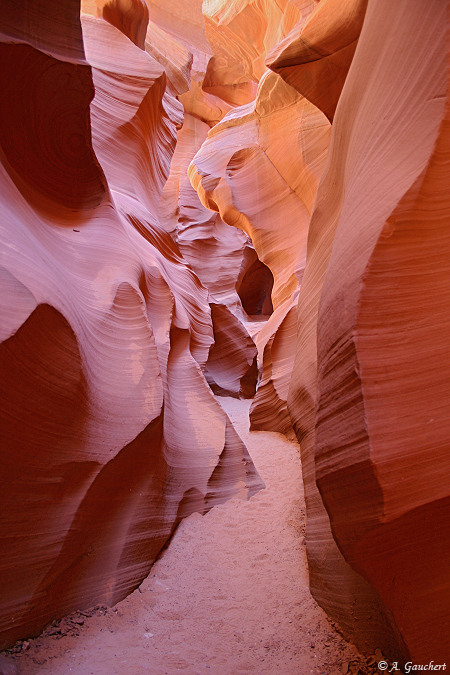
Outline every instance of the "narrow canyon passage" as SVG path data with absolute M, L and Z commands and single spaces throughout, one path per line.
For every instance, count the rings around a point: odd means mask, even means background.
M 395 664 L 404 672 L 450 668 L 450 196 L 449 0 L 58 0 L 0 0 L 0 644 L 0 675 L 136 674 L 375 675 Z M 294 431 L 302 449 L 284 438 Z M 342 642 L 333 625 L 355 646 Z
M 333 675 L 347 672 L 347 663 L 357 657 L 356 651 L 336 634 L 309 593 L 303 531 L 305 512 L 301 488 L 301 469 L 297 445 L 279 434 L 268 432 L 248 432 L 249 401 L 217 397 L 245 443 L 267 487 L 248 501 L 234 499 L 214 508 L 206 515 L 193 514 L 182 522 L 168 547 L 139 589 L 114 608 L 98 612 L 91 617 L 73 615 L 76 621 L 85 621 L 73 636 L 74 624 L 62 621 L 62 632 L 31 640 L 27 650 L 14 658 L 20 674 L 85 675 L 170 675 L 174 673 L 223 675 L 248 674 L 306 675 L 313 674 Z

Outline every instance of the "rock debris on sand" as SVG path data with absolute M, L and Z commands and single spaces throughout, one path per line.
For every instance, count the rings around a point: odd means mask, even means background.
M 22 643 L 22 652 L 8 655 L 8 660 L 16 665 L 20 674 L 83 675 L 170 675 L 181 672 L 191 675 L 308 675 L 312 674 L 335 675 L 348 672 L 349 662 L 359 659 L 356 650 L 337 634 L 310 595 L 304 540 L 304 507 L 298 446 L 279 434 L 267 432 L 248 432 L 249 401 L 218 397 L 246 445 L 267 487 L 248 501 L 234 499 L 213 509 L 206 515 L 193 514 L 181 523 L 169 546 L 138 589 L 114 608 L 97 608 L 90 612 L 77 613 L 55 625 L 39 638 Z

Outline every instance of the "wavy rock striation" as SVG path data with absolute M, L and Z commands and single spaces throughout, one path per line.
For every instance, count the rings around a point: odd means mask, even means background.
M 244 233 L 225 225 L 217 213 L 213 213 L 202 205 L 187 176 L 187 167 L 206 136 L 209 128 L 204 122 L 193 115 L 185 113 L 184 125 L 178 135 L 177 144 L 171 165 L 170 175 L 165 185 L 159 207 L 161 221 L 172 235 L 184 258 L 195 272 L 208 293 L 214 332 L 214 344 L 210 352 L 206 369 L 207 379 L 214 390 L 236 396 L 254 396 L 258 375 L 256 363 L 257 350 L 243 324 L 244 313 L 236 288 L 240 272 L 243 265 L 248 238 Z
M 408 657 L 416 663 L 444 663 L 450 648 L 446 625 L 450 617 L 449 546 L 448 438 L 449 368 L 449 286 L 448 185 L 450 166 L 447 39 L 448 9 L 439 3 L 370 1 L 357 48 L 336 109 L 328 159 L 311 218 L 307 261 L 299 302 L 299 332 L 296 363 L 288 403 L 301 444 L 308 509 L 308 550 L 313 594 L 354 640 L 368 650 L 381 645 L 395 660 Z M 422 51 L 409 38 L 420 31 Z
M 187 176 L 187 167 L 205 139 L 209 131 L 225 114 L 231 107 L 216 96 L 205 91 L 203 85 L 211 54 L 209 49 L 205 51 L 201 38 L 203 28 L 197 24 L 194 54 L 190 56 L 190 80 L 185 87 L 176 90 L 184 109 L 184 123 L 177 135 L 177 144 L 172 158 L 169 176 L 164 186 L 158 206 L 159 221 L 171 235 L 183 256 L 208 292 L 214 335 L 214 345 L 211 349 L 205 371 L 207 379 L 213 389 L 234 396 L 252 396 L 255 392 L 258 373 L 256 363 L 257 350 L 243 323 L 245 315 L 236 288 L 242 270 L 245 265 L 244 257 L 249 244 L 248 237 L 243 233 L 224 224 L 219 215 L 205 208 L 201 203 Z M 167 45 L 155 39 L 155 30 L 148 27 L 146 49 L 166 68 L 175 89 L 176 82 L 181 83 L 178 51 L 174 52 L 177 57 L 177 75 L 173 73 L 174 59 L 163 55 L 163 49 L 167 50 Z M 180 46 L 180 40 L 187 44 L 192 37 L 192 26 L 183 27 L 174 15 L 166 24 L 167 30 L 171 30 Z
M 306 538 L 312 593 L 345 634 L 369 654 L 379 647 L 395 661 L 444 663 L 450 650 L 447 626 L 450 620 L 449 471 L 450 238 L 448 233 L 450 154 L 448 14 L 445 2 L 412 0 L 194 0 L 81 0 L 75 0 L 28 2 L 3 1 L 0 17 L 0 188 L 2 199 L 0 278 L 0 443 L 3 469 L 0 488 L 1 580 L 0 641 L 3 646 L 35 633 L 50 621 L 79 607 L 115 603 L 140 583 L 181 518 L 195 511 L 203 512 L 232 495 L 249 496 L 262 486 L 245 447 L 212 393 L 251 397 L 261 377 L 251 411 L 251 428 L 291 432 L 291 422 L 300 441 L 308 518 Z M 255 342 L 249 337 L 270 314 Z
M 213 54 L 208 66 L 203 86 L 204 90 L 214 94 L 233 105 L 242 105 L 252 102 L 256 96 L 257 86 L 266 69 L 264 63 L 265 53 L 280 41 L 295 25 L 310 13 L 315 4 L 313 0 L 301 0 L 297 2 L 290 0 L 240 0 L 232 3 L 227 0 L 206 0 L 203 5 L 206 35 L 211 46 Z
M 207 292 L 183 259 L 177 246 L 155 217 L 168 170 L 183 109 L 167 88 L 164 67 L 142 49 L 142 26 L 131 29 L 126 16 L 112 24 L 100 17 L 84 16 L 82 38 L 78 2 L 40 3 L 39 9 L 7 1 L 0 16 L 1 60 L 0 179 L 2 202 L 0 283 L 2 310 L 0 355 L 2 484 L 0 492 L 2 596 L 0 610 L 1 645 L 38 632 L 48 622 L 75 609 L 100 603 L 113 604 L 138 585 L 180 519 L 195 510 L 202 512 L 231 495 L 247 496 L 262 486 L 245 448 L 207 385 L 203 372 L 214 338 Z M 138 47 L 117 28 L 118 24 L 127 34 L 140 35 Z M 116 17 L 122 3 L 110 3 Z
M 297 24 L 288 35 L 269 53 L 266 63 L 273 70 L 323 112 L 332 122 L 335 111 L 357 44 L 363 23 L 368 0 L 321 0 L 305 22 Z
M 262 79 L 255 102 L 230 112 L 211 130 L 189 169 L 190 178 L 204 205 L 219 212 L 224 222 L 246 232 L 251 239 L 258 257 L 270 270 L 273 276 L 272 300 L 274 312 L 257 340 L 258 349 L 263 356 L 263 372 L 251 413 L 251 429 L 268 429 L 285 432 L 291 428 L 286 406 L 290 374 L 295 351 L 295 301 L 304 270 L 309 219 L 318 183 L 326 156 L 330 126 L 324 115 L 274 73 L 267 72 Z M 286 134 L 299 141 L 285 146 Z

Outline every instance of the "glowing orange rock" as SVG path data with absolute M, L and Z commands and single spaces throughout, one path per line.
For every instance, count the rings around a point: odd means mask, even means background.
M 286 38 L 279 43 L 268 56 L 267 65 L 327 115 L 331 122 L 349 68 L 352 61 L 362 26 L 367 5 L 367 0 L 322 0 L 305 23 L 298 23 Z
M 204 90 L 217 96 L 234 105 L 241 105 L 251 102 L 255 97 L 258 83 L 265 71 L 264 60 L 266 52 L 288 33 L 298 21 L 302 21 L 312 10 L 315 4 L 312 0 L 297 2 L 286 0 L 253 1 L 243 0 L 234 3 L 227 0 L 207 0 L 203 5 L 205 20 L 206 35 L 211 46 L 213 55 L 209 63 L 203 86 Z
M 309 219 L 318 182 L 326 155 L 330 126 L 324 115 L 274 73 L 267 72 L 261 82 L 257 99 L 253 104 L 233 110 L 212 129 L 189 169 L 190 178 L 205 206 L 217 211 L 225 222 L 242 230 L 250 236 L 259 258 L 272 272 L 274 280 L 272 294 L 274 313 L 258 340 L 259 349 L 266 352 L 262 387 L 258 389 L 251 413 L 252 428 L 266 428 L 285 431 L 289 425 L 286 407 L 289 375 L 295 348 L 292 332 L 292 298 L 298 290 L 304 270 Z M 283 345 L 282 350 L 269 355 L 270 348 L 266 344 L 278 329 L 289 332 L 289 337 L 280 337 L 276 344 Z M 301 140 L 286 145 L 286 135 Z M 291 318 L 284 320 L 289 311 Z M 273 362 L 276 353 L 278 364 Z
M 213 325 L 215 343 L 210 352 L 205 373 L 208 381 L 214 390 L 233 395 L 253 395 L 256 385 L 256 348 L 242 323 L 244 315 L 236 287 L 243 264 L 244 253 L 248 244 L 248 237 L 240 231 L 226 226 L 218 215 L 212 213 L 202 205 L 186 174 L 188 165 L 206 137 L 208 130 L 224 116 L 231 106 L 217 97 L 204 91 L 203 84 L 211 50 L 204 51 L 200 38 L 202 28 L 197 24 L 193 52 L 190 87 L 189 91 L 178 89 L 178 100 L 184 105 L 184 123 L 177 136 L 177 145 L 171 163 L 170 174 L 162 193 L 158 209 L 160 221 L 176 242 L 183 256 L 207 290 Z M 192 26 L 180 24 L 176 16 L 169 18 L 173 7 L 167 6 L 165 10 L 164 30 L 171 30 L 178 44 L 186 44 L 187 38 L 192 38 Z M 146 48 L 171 74 L 170 63 L 166 64 L 163 51 L 177 54 L 171 42 L 161 42 L 155 46 L 154 34 L 150 35 L 151 21 L 147 36 Z M 152 11 L 154 17 L 161 21 L 161 13 L 154 7 Z
M 82 12 L 94 16 L 103 18 L 121 31 L 133 42 L 142 49 L 144 49 L 149 15 L 148 8 L 144 0 L 81 0 L 81 8 Z
M 175 240 L 183 256 L 208 291 L 215 342 L 209 353 L 206 376 L 214 390 L 237 396 L 253 396 L 257 380 L 256 358 L 257 350 L 242 323 L 244 315 L 236 287 L 248 239 L 245 234 L 224 224 L 219 215 L 205 208 L 192 187 L 186 172 L 188 165 L 207 134 L 209 128 L 205 123 L 191 115 L 185 114 L 184 124 L 178 135 L 176 150 L 172 159 L 170 175 L 164 187 L 160 204 L 160 218 Z

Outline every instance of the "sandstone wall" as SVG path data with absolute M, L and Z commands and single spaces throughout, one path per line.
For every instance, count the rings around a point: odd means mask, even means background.
M 39 12 L 32 3 L 3 2 L 0 19 L 1 138 L 1 289 L 2 315 L 0 352 L 2 485 L 0 490 L 1 532 L 0 574 L 2 581 L 0 628 L 2 646 L 38 632 L 46 623 L 77 608 L 117 602 L 139 584 L 180 518 L 196 510 L 202 512 L 231 495 L 247 496 L 262 486 L 245 448 L 212 394 L 203 374 L 214 339 L 208 294 L 156 217 L 160 196 L 168 175 L 178 129 L 183 119 L 183 108 L 166 87 L 165 67 L 142 49 L 143 22 L 131 28 L 126 17 L 117 22 L 120 3 L 116 3 L 112 23 L 86 13 L 81 23 L 79 2 L 40 3 Z M 117 26 L 136 39 L 135 45 Z
M 252 397 L 251 428 L 295 432 L 300 442 L 307 510 L 307 546 L 311 591 L 344 633 L 367 653 L 379 648 L 394 660 L 443 663 L 449 654 L 450 585 L 448 428 L 450 352 L 448 6 L 440 0 L 281 0 L 273 1 L 81 0 L 65 0 L 59 3 L 4 0 L 0 14 L 0 188 L 2 201 L 0 279 L 1 473 L 0 506 L 1 645 L 38 632 L 46 623 L 78 607 L 114 603 L 138 585 L 181 518 L 237 494 L 245 498 L 263 486 L 245 448 L 212 393 Z M 270 317 L 253 344 L 241 299 Z
M 328 158 L 311 217 L 306 268 L 300 293 L 297 355 L 288 404 L 301 445 L 308 504 L 308 545 L 312 587 L 315 597 L 358 643 L 382 644 L 395 660 L 402 653 L 418 663 L 444 662 L 450 647 L 445 629 L 450 609 L 449 568 L 448 507 L 448 453 L 446 447 L 449 392 L 445 374 L 449 368 L 448 200 L 443 187 L 448 181 L 448 70 L 446 36 L 447 8 L 444 3 L 370 1 L 358 45 L 335 111 Z M 367 609 L 376 598 L 391 627 L 386 629 Z M 421 51 L 410 36 L 420 34 Z M 385 635 L 370 635 L 381 628 Z M 289 75 L 297 82 L 299 73 Z

